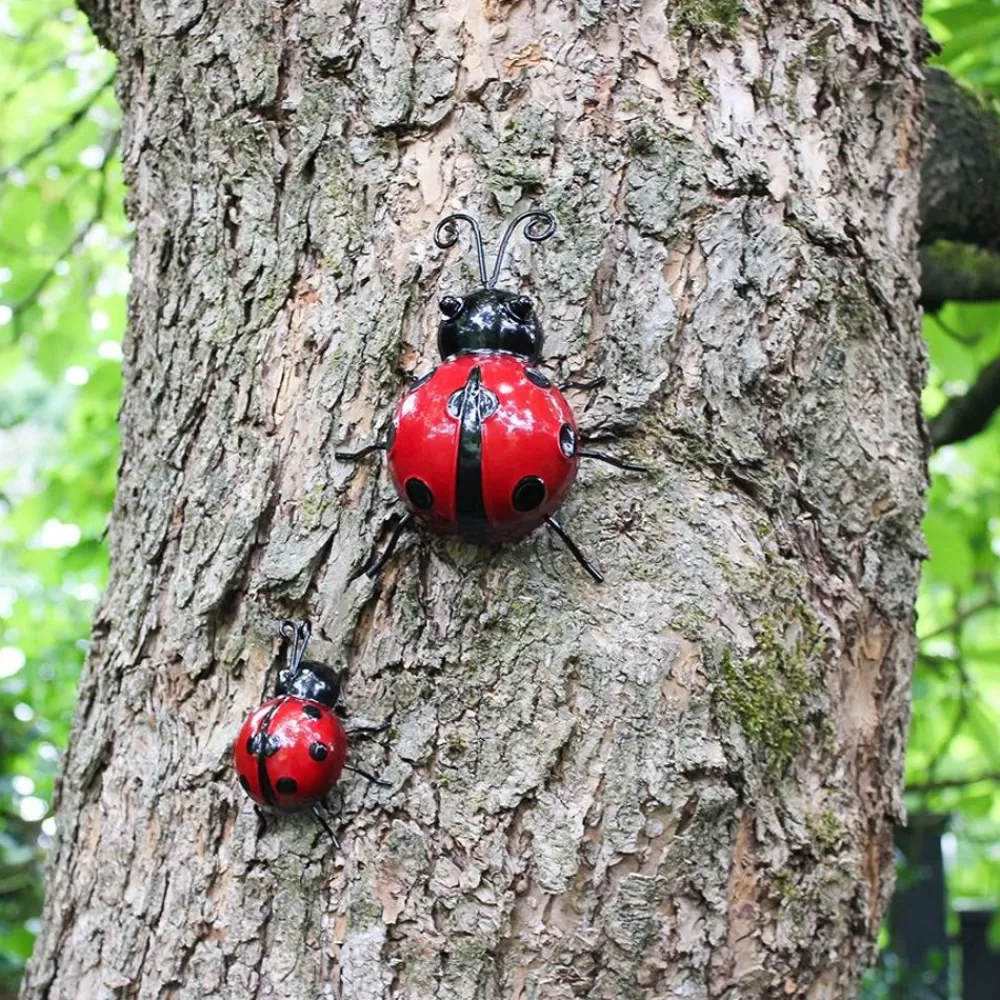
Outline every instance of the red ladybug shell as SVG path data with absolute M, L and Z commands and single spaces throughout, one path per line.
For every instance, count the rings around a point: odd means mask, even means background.
M 529 534 L 561 506 L 576 476 L 579 461 L 577 425 L 567 400 L 549 379 L 516 354 L 496 351 L 471 351 L 451 357 L 417 382 L 402 398 L 394 415 L 387 462 L 395 489 L 411 512 L 436 532 L 478 542 L 515 540 Z
M 341 775 L 348 751 L 348 740 L 342 724 L 330 708 L 318 702 L 292 696 L 283 696 L 264 703 L 249 716 L 241 729 L 234 746 L 234 761 L 240 784 L 251 798 L 260 805 L 283 811 L 289 811 L 312 805 L 329 793 Z

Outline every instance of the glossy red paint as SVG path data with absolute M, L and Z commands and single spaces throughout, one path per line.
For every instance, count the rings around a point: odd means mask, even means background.
M 522 357 L 508 352 L 482 350 L 462 353 L 443 361 L 429 376 L 420 380 L 403 396 L 394 414 L 388 464 L 394 487 L 409 511 L 439 534 L 467 537 L 458 520 L 459 492 L 463 488 L 458 469 L 461 432 L 458 395 L 465 388 L 474 369 L 479 367 L 482 390 L 495 410 L 482 417 L 477 461 L 482 491 L 483 536 L 472 540 L 512 541 L 531 533 L 561 506 L 575 478 L 579 462 L 577 451 L 578 433 L 573 413 L 562 393 Z M 527 477 L 538 478 L 545 488 L 539 503 L 528 510 L 517 510 L 513 495 Z M 421 494 L 406 485 L 416 479 L 428 489 L 432 504 L 420 506 Z
M 345 730 L 331 708 L 318 702 L 291 696 L 283 696 L 264 703 L 250 715 L 241 729 L 234 746 L 234 762 L 241 786 L 257 804 L 281 811 L 291 811 L 310 806 L 320 800 L 334 787 L 342 773 L 348 752 L 348 740 Z M 256 755 L 251 744 L 255 742 L 274 751 Z

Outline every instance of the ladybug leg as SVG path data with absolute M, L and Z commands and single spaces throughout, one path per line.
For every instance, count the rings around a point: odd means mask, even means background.
M 378 723 L 371 723 L 362 722 L 358 723 L 349 723 L 345 728 L 349 737 L 353 739 L 363 739 L 371 737 L 386 731 L 390 728 L 390 722 Z
M 387 450 L 388 445 L 384 442 L 376 442 L 366 446 L 357 451 L 349 452 L 335 451 L 335 458 L 344 461 L 358 461 L 375 452 Z
M 260 807 L 255 805 L 254 808 L 257 819 L 257 838 L 258 840 L 262 838 L 266 832 L 267 822 L 267 814 Z
M 377 550 L 373 548 L 372 552 L 366 562 L 351 578 L 355 579 L 363 573 L 372 579 L 376 577 L 391 556 L 403 531 L 411 524 L 415 517 L 411 512 L 407 512 L 401 520 L 396 524 L 385 550 L 377 559 L 375 554 Z
M 552 517 L 548 517 L 545 522 L 551 531 L 558 535 L 579 563 L 597 583 L 602 583 L 604 579 L 603 575 L 592 565 L 558 522 Z
M 589 458 L 601 461 L 623 470 L 645 473 L 649 470 L 641 465 L 626 462 L 607 454 L 593 451 L 579 450 L 576 455 L 581 458 Z
M 363 777 L 372 783 L 381 787 L 391 787 L 390 783 L 376 777 L 370 773 L 362 769 L 349 764 L 345 764 L 344 768 L 353 772 Z
M 313 806 L 312 813 L 319 824 L 331 839 L 337 851 L 341 851 L 341 843 L 323 815 L 318 804 Z
M 593 390 L 601 388 L 607 383 L 607 379 L 601 376 L 588 381 L 580 382 L 572 380 L 560 383 L 558 387 L 561 391 L 565 391 L 569 389 L 588 390 Z

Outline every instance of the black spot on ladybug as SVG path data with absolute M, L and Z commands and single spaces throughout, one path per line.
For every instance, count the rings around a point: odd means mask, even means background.
M 407 496 L 411 502 L 418 510 L 425 511 L 430 509 L 433 505 L 434 500 L 432 492 L 428 486 L 421 480 L 415 477 L 411 477 L 405 481 L 405 489 Z
M 427 383 L 433 376 L 436 369 L 432 369 L 431 371 L 415 379 L 410 385 L 409 390 L 411 392 Z
M 320 762 L 326 759 L 329 753 L 328 749 L 323 743 L 315 742 L 310 746 L 309 753 L 311 758 L 316 761 Z
M 239 783 L 246 793 L 250 793 L 250 784 L 248 780 L 242 773 L 239 777 Z
M 479 419 L 484 420 L 496 413 L 499 408 L 499 398 L 491 390 L 479 387 L 478 391 L 479 407 Z M 456 419 L 460 417 L 465 395 L 465 386 L 453 392 L 448 401 L 447 408 L 449 415 Z
M 297 782 L 293 778 L 287 777 L 282 777 L 277 780 L 275 788 L 280 794 L 291 795 L 295 794 L 298 790 Z
M 310 704 L 306 704 L 302 710 L 303 714 L 313 719 L 319 719 L 322 713 L 318 706 Z
M 542 480 L 533 476 L 528 476 L 521 479 L 514 488 L 512 496 L 512 504 L 517 511 L 524 512 L 533 510 L 540 506 L 545 497 L 545 486 Z
M 281 746 L 280 740 L 276 737 L 269 737 L 264 748 L 264 753 L 265 757 L 271 757 L 277 753 Z
M 559 437 L 560 448 L 566 458 L 570 458 L 575 454 L 577 445 L 576 435 L 570 424 L 563 424 L 560 430 Z
M 246 752 L 251 755 L 257 755 L 260 751 L 263 741 L 263 734 L 258 733 L 248 738 L 246 745 Z
M 529 367 L 525 367 L 525 374 L 529 381 L 539 387 L 546 389 L 551 387 L 552 383 L 550 379 L 536 369 Z

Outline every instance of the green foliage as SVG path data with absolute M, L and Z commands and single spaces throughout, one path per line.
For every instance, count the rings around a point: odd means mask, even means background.
M 994 0 L 926 0 L 924 7 L 924 20 L 933 37 L 941 46 L 941 52 L 932 62 L 945 68 L 952 74 L 979 88 L 989 88 L 1000 96 L 1000 4 Z
M 940 449 L 930 459 L 931 482 L 925 528 L 930 557 L 925 566 L 918 606 L 919 656 L 914 675 L 914 705 L 907 759 L 908 810 L 952 815 L 951 834 L 946 840 L 946 865 L 950 901 L 1000 904 L 1000 725 L 1000 463 L 1000 422 L 996 420 L 970 441 Z M 924 322 L 931 365 L 924 401 L 925 412 L 932 417 L 952 398 L 963 394 L 985 366 L 1000 355 L 1000 303 L 949 304 Z M 943 49 L 934 61 L 968 84 L 1000 98 L 1000 2 L 929 0 L 924 20 Z
M 59 754 L 66 741 L 92 608 L 107 575 L 103 530 L 113 494 L 117 456 L 116 416 L 120 382 L 120 339 L 124 323 L 128 239 L 118 156 L 119 114 L 110 85 L 114 61 L 97 47 L 81 14 L 64 1 L 16 0 L 0 3 L 0 943 L 0 997 L 14 989 L 32 945 L 41 903 L 41 863 L 55 828 L 50 812 Z
M 914 707 L 907 760 L 908 805 L 911 810 L 953 814 L 949 885 L 953 897 L 1000 903 L 1000 796 L 996 795 L 1000 773 L 1000 549 L 1000 423 L 994 420 L 984 431 L 969 441 L 938 450 L 930 459 L 931 481 L 925 527 L 931 557 L 925 566 L 918 606 L 919 657 L 914 676 Z M 950 305 L 924 323 L 932 365 L 924 404 L 932 416 L 953 396 L 964 394 L 980 369 L 1000 354 L 1000 304 Z

